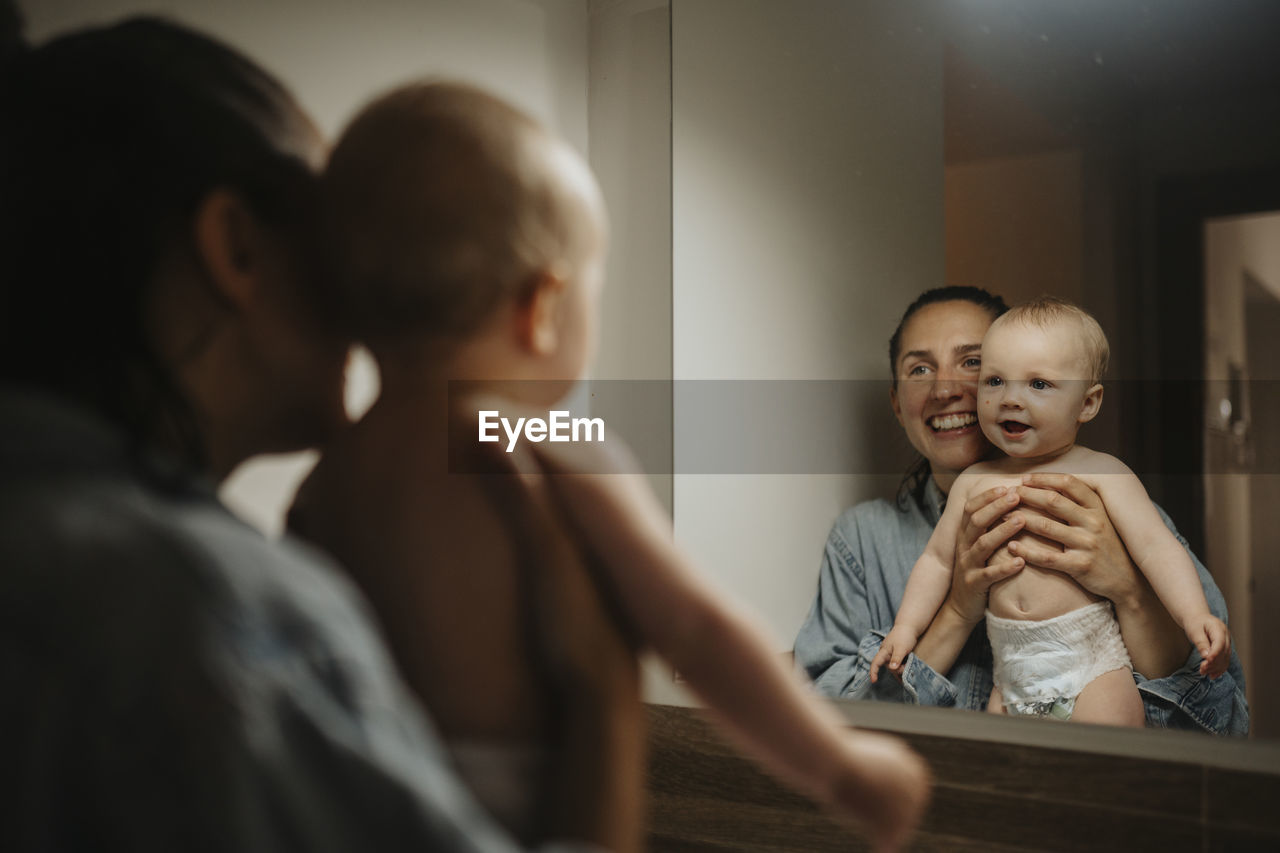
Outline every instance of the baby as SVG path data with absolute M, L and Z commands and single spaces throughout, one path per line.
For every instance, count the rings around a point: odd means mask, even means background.
M 365 417 L 332 446 L 302 488 L 291 519 L 295 529 L 327 548 L 350 569 L 376 609 L 409 684 L 420 694 L 448 741 L 460 771 L 489 809 L 525 840 L 538 840 L 536 793 L 555 768 L 547 731 L 567 710 L 542 703 L 542 674 L 530 663 L 525 617 L 530 597 L 518 547 L 488 478 L 450 468 L 459 438 L 450 383 L 476 381 L 497 398 L 472 407 L 468 439 L 475 443 L 478 408 L 547 409 L 583 374 L 592 351 L 605 260 L 606 222 L 602 198 L 588 167 L 570 147 L 508 104 L 470 87 L 438 83 L 406 86 L 374 102 L 344 131 L 326 171 L 326 207 L 332 220 L 333 282 L 342 315 L 380 363 L 382 394 Z M 671 542 L 672 529 L 653 499 L 609 491 L 638 479 L 614 475 L 559 478 L 568 500 L 587 495 L 585 509 L 571 513 L 582 550 L 592 546 L 601 559 L 599 587 L 613 594 L 618 619 L 636 639 L 665 658 L 769 768 L 832 807 L 862 820 L 883 850 L 901 842 L 919 819 L 928 796 L 928 771 L 920 759 L 896 739 L 849 730 L 788 668 L 756 627 L 708 590 Z M 638 821 L 633 835 L 612 840 L 618 850 L 640 844 Z
M 1017 486 L 1024 475 L 1040 471 L 1071 473 L 1096 490 L 1128 552 L 1203 659 L 1200 673 L 1217 677 L 1229 666 L 1230 642 L 1227 626 L 1210 613 L 1195 568 L 1183 547 L 1164 524 L 1137 477 L 1119 459 L 1075 445 L 1078 428 L 1098 414 L 1104 392 L 1100 381 L 1108 359 L 1108 341 L 1091 315 L 1065 301 L 1043 297 L 1010 310 L 992 324 L 983 341 L 976 412 L 983 433 L 1005 456 L 968 467 L 953 484 L 943 515 L 911 574 L 896 620 L 870 667 L 873 681 L 885 661 L 896 671 L 934 616 L 949 590 L 958 528 L 968 497 L 998 485 Z M 1028 565 L 1021 572 L 990 587 L 986 620 L 994 661 L 994 687 L 988 710 L 1121 725 L 1143 726 L 1144 712 L 1110 602 L 1090 593 L 1065 574 Z

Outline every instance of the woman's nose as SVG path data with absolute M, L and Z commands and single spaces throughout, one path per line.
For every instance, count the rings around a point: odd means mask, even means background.
M 935 381 L 931 390 L 933 398 L 940 400 L 953 398 L 959 396 L 961 392 L 959 384 L 951 379 L 939 376 Z
M 967 383 L 964 378 L 953 373 L 940 371 L 932 387 L 932 397 L 938 400 L 951 399 L 963 396 L 973 384 L 971 379 Z

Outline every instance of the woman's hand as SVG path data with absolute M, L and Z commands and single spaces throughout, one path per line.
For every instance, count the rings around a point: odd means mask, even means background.
M 1151 679 L 1167 676 L 1183 664 L 1191 647 L 1184 634 L 1130 558 L 1105 509 L 1102 499 L 1087 485 L 1070 474 L 1038 473 L 1027 476 L 1017 491 L 1022 506 L 1039 511 L 1035 513 L 1014 512 L 1014 516 L 1025 516 L 1025 529 L 1048 542 L 1025 537 L 1009 544 L 1009 550 L 1032 566 L 1063 572 L 1091 593 L 1113 601 L 1121 631 L 1136 670 Z
M 915 655 L 938 673 L 948 673 L 977 623 L 984 617 L 989 590 L 992 585 L 1021 571 L 1025 564 L 1023 558 L 1008 554 L 1003 546 L 1025 526 L 1025 519 L 1019 514 L 1010 514 L 1020 501 L 1017 490 L 996 487 L 970 497 L 965 505 L 957 539 L 951 589 L 946 600 L 916 645 Z
M 1024 515 L 1011 513 L 1021 500 L 1018 491 L 1001 486 L 990 489 L 970 498 L 966 503 L 956 544 L 956 560 L 951 590 L 944 606 L 949 607 L 971 627 L 984 617 L 990 586 L 1017 573 L 1026 565 L 1022 557 L 1008 553 L 1003 546 L 1026 525 Z
M 1142 595 L 1143 580 L 1113 526 L 1100 497 L 1086 484 L 1070 474 L 1037 473 L 1024 477 L 1024 484 L 1016 489 L 1023 505 L 1040 513 L 1015 513 L 1025 517 L 1026 530 L 1059 546 L 1026 537 L 1010 544 L 1010 551 L 1022 557 L 1031 565 L 1067 574 L 1088 591 L 1117 603 L 1126 602 Z

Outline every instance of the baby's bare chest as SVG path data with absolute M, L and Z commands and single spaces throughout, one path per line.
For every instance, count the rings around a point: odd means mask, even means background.
M 1023 484 L 1026 477 L 1041 473 L 1072 475 L 1096 491 L 1104 487 L 1110 478 L 1098 461 L 1099 453 L 1070 453 L 1065 456 L 1040 464 L 1028 464 L 1016 459 L 1003 459 L 984 463 L 969 470 L 967 497 L 972 497 L 997 487 L 1012 488 Z

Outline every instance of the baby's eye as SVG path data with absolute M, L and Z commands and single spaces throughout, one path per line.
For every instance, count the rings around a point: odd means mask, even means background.
M 1042 379 L 1033 379 L 1030 383 L 1030 387 L 1036 390 L 1046 390 L 1051 387 L 1049 383 Z
M 985 379 L 985 384 L 989 387 L 1000 387 L 1003 383 L 1002 377 L 997 376 L 992 376 Z

